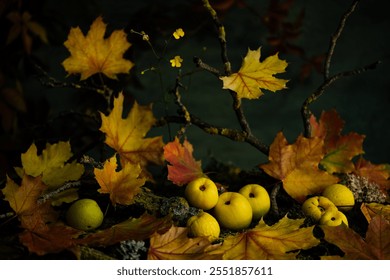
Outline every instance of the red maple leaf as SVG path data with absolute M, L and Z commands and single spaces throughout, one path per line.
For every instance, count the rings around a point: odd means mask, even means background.
M 364 153 L 362 145 L 365 137 L 364 135 L 360 135 L 354 132 L 351 132 L 346 135 L 340 135 L 344 126 L 344 122 L 335 110 L 330 110 L 332 111 L 323 112 L 318 122 L 314 116 L 311 116 L 310 122 L 312 126 L 312 130 L 311 137 L 318 137 L 324 140 L 325 155 L 320 164 L 330 173 L 347 173 L 354 170 L 354 166 L 352 159 L 356 156 Z
M 199 177 L 204 176 L 201 166 L 201 162 L 195 160 L 192 154 L 193 152 L 193 146 L 185 139 L 182 145 L 177 137 L 176 137 L 174 141 L 167 143 L 164 147 L 164 154 L 165 160 L 169 163 L 168 168 L 168 179 L 178 186 L 182 186 Z

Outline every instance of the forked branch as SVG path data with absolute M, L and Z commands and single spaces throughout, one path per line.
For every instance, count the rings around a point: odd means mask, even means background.
M 355 0 L 350 7 L 342 17 L 340 21 L 336 31 L 331 37 L 329 47 L 326 56 L 324 67 L 324 79 L 321 85 L 313 92 L 307 97 L 303 104 L 301 108 L 301 114 L 303 121 L 304 129 L 304 133 L 305 137 L 310 137 L 311 131 L 310 117 L 312 114 L 309 108 L 309 106 L 319 98 L 325 91 L 328 87 L 341 78 L 346 77 L 357 75 L 362 73 L 368 70 L 375 69 L 380 62 L 380 60 L 362 67 L 351 70 L 338 73 L 330 77 L 330 69 L 331 63 L 335 48 L 340 37 L 344 29 L 346 22 L 349 17 L 355 10 L 360 0 Z

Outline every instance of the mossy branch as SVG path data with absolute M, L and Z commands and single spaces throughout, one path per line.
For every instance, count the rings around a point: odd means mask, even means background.
M 72 182 L 68 182 L 63 185 L 60 187 L 42 195 L 43 196 L 40 196 L 37 202 L 38 204 L 42 204 L 46 202 L 47 200 L 51 199 L 62 192 L 69 189 L 74 187 L 78 187 L 81 185 L 81 181 L 74 181 Z
M 339 23 L 336 31 L 331 37 L 329 47 L 326 56 L 324 67 L 324 79 L 321 85 L 313 92 L 306 98 L 302 105 L 301 110 L 301 114 L 303 122 L 304 128 L 304 133 L 305 137 L 310 137 L 312 128 L 310 122 L 310 117 L 312 114 L 309 108 L 309 106 L 317 100 L 325 91 L 328 87 L 341 78 L 346 77 L 357 75 L 362 73 L 368 70 L 375 69 L 380 62 L 380 61 L 375 62 L 362 67 L 351 70 L 338 73 L 334 75 L 330 76 L 330 69 L 331 63 L 335 48 L 340 37 L 344 29 L 346 22 L 349 17 L 355 10 L 360 0 L 355 0 L 350 7 L 345 13 L 342 17 Z

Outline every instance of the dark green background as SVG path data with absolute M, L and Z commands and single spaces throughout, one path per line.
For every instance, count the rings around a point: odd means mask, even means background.
M 211 65 L 222 70 L 219 45 L 214 27 L 208 15 L 194 10 L 200 1 L 73 1 L 42 1 L 42 13 L 49 19 L 46 24 L 52 44 L 38 48 L 34 53 L 46 65 L 51 76 L 64 80 L 66 74 L 60 64 L 69 54 L 61 44 L 65 41 L 70 27 L 80 26 L 85 33 L 96 16 L 102 15 L 110 30 L 124 28 L 127 33 L 131 29 L 147 32 L 158 50 L 163 46 L 165 41 L 176 28 L 181 27 L 187 32 L 182 40 L 170 40 L 165 58 L 159 65 L 162 72 L 163 86 L 159 81 L 159 76 L 151 71 L 140 76 L 141 71 L 158 64 L 150 49 L 138 36 L 132 36 L 132 59 L 137 66 L 132 70 L 140 84 L 130 83 L 123 88 L 143 104 L 153 102 L 156 116 L 164 116 L 166 105 L 169 112 L 175 112 L 176 108 L 167 92 L 173 85 L 177 70 L 170 67 L 168 60 L 178 54 L 184 59 L 182 72 L 193 70 L 192 56 L 198 56 Z M 331 73 L 357 68 L 378 60 L 383 61 L 376 70 L 366 72 L 358 76 L 349 77 L 338 81 L 312 106 L 312 110 L 318 117 L 323 110 L 336 109 L 345 121 L 344 134 L 353 131 L 367 136 L 364 143 L 365 157 L 375 163 L 390 162 L 388 122 L 389 118 L 389 35 L 390 21 L 388 16 L 387 1 L 361 1 L 356 11 L 349 19 L 336 48 L 331 68 Z M 301 83 L 298 74 L 303 61 L 293 54 L 280 53 L 280 57 L 289 63 L 287 72 L 279 76 L 289 80 L 288 89 L 276 93 L 268 92 L 258 100 L 243 100 L 243 107 L 255 135 L 270 145 L 278 131 L 283 131 L 291 143 L 302 131 L 303 127 L 300 114 L 300 107 L 305 98 L 322 83 L 322 75 L 313 72 L 309 79 Z M 328 0 L 324 1 L 297 1 L 292 6 L 287 20 L 294 20 L 303 8 L 305 15 L 300 36 L 293 42 L 304 49 L 308 57 L 325 52 L 328 48 L 330 36 L 336 29 L 341 15 L 349 8 L 351 1 Z M 238 128 L 228 92 L 221 89 L 222 83 L 212 75 L 203 72 L 193 74 L 190 79 L 182 80 L 189 89 L 182 91 L 183 101 L 190 111 L 213 124 L 226 127 Z M 263 58 L 276 52 L 267 43 L 267 32 L 259 17 L 246 8 L 235 5 L 221 17 L 227 32 L 229 58 L 232 63 L 233 70 L 237 71 L 248 48 L 255 49 L 262 46 Z M 187 132 L 188 140 L 193 144 L 196 157 L 205 161 L 211 155 L 222 161 L 231 162 L 245 168 L 251 168 L 267 160 L 265 156 L 248 144 L 234 142 L 226 138 L 208 135 L 196 127 L 188 127 Z M 33 76 L 24 80 L 25 93 L 28 99 L 47 99 L 50 108 L 49 118 L 70 109 L 78 110 L 79 92 L 69 89 L 48 89 L 41 86 Z M 260 15 L 265 15 L 269 1 L 246 0 L 245 3 Z M 167 127 L 153 130 L 153 134 L 164 133 L 164 141 L 169 141 Z M 177 129 L 177 125 L 171 125 L 172 133 Z

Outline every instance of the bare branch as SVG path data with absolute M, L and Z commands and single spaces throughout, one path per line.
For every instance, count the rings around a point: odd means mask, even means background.
M 355 10 L 359 0 L 355 0 L 347 12 L 342 17 L 336 31 L 332 37 L 331 36 L 330 45 L 326 57 L 324 68 L 324 81 L 313 93 L 308 96 L 302 105 L 301 110 L 301 114 L 304 126 L 304 137 L 310 137 L 311 131 L 310 117 L 312 114 L 309 108 L 309 106 L 319 98 L 325 91 L 328 87 L 341 78 L 346 77 L 357 75 L 362 73 L 368 70 L 375 69 L 380 62 L 380 61 L 375 62 L 365 66 L 351 70 L 338 73 L 332 76 L 329 76 L 329 71 L 331 64 L 331 60 L 338 40 L 341 34 L 344 29 L 346 22 L 348 18 Z

